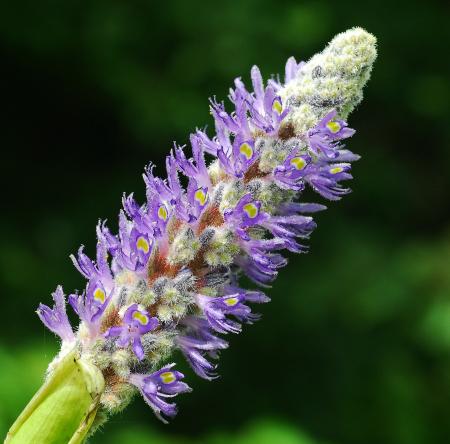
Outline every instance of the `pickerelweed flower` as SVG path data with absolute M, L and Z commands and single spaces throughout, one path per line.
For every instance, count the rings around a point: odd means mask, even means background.
M 199 130 L 190 135 L 191 157 L 184 147 L 175 145 L 166 160 L 167 178 L 155 177 L 151 163 L 145 170 L 146 202 L 138 203 L 132 195 L 124 196 L 117 235 L 111 232 L 103 220 L 97 226 L 97 253 L 94 261 L 81 248 L 71 260 L 87 281 L 85 291 L 68 295 L 68 302 L 80 319 L 80 326 L 73 332 L 66 314 L 65 296 L 60 286 L 53 294 L 54 308 L 39 305 L 38 314 L 43 323 L 62 339 L 62 351 L 52 364 L 51 370 L 71 350 L 101 371 L 105 385 L 99 399 L 98 417 L 107 416 L 123 408 L 136 392 L 140 394 L 163 422 L 176 414 L 176 405 L 168 400 L 190 389 L 172 363 L 167 363 L 176 348 L 183 353 L 195 373 L 206 379 L 217 378 L 217 356 L 229 345 L 221 335 L 241 332 L 243 324 L 251 324 L 260 317 L 252 311 L 253 304 L 269 302 L 269 298 L 260 291 L 239 288 L 239 275 L 244 274 L 261 287 L 267 287 L 287 262 L 282 250 L 300 253 L 307 251 L 306 241 L 316 226 L 311 214 L 326 208 L 321 204 L 301 202 L 302 192 L 308 186 L 325 199 L 338 200 L 351 190 L 341 184 L 351 178 L 351 162 L 360 158 L 345 147 L 345 141 L 355 133 L 344 120 L 359 102 L 376 56 L 376 39 L 361 28 L 355 28 L 336 36 L 324 50 L 305 63 L 288 58 L 284 79 L 271 79 L 265 84 L 256 65 L 251 71 L 252 90 L 238 77 L 228 96 L 234 108 L 228 111 L 222 102 L 211 100 L 210 106 L 215 125 L 215 135 Z M 186 177 L 187 187 L 182 186 L 181 175 Z

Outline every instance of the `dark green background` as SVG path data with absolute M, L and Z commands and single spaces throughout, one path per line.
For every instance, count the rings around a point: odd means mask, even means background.
M 180 414 L 168 427 L 160 424 L 140 398 L 93 439 L 93 443 L 238 443 L 430 444 L 450 442 L 450 236 L 448 215 L 450 151 L 449 147 L 448 12 L 440 2 L 388 1 L 221 1 L 182 0 L 154 3 L 146 1 L 3 1 L 0 12 L 1 88 L 1 148 L 2 210 L 0 237 L 1 338 L 0 345 L 0 432 L 2 436 L 41 382 L 44 368 L 56 350 L 57 340 L 43 328 L 34 311 L 40 301 L 50 303 L 50 293 L 59 282 L 69 291 L 83 286 L 83 279 L 73 268 L 67 256 L 84 243 L 91 254 L 95 245 L 94 229 L 98 218 L 108 218 L 115 227 L 122 191 L 133 192 L 142 199 L 145 191 L 140 175 L 149 160 L 157 163 L 162 174 L 163 159 L 174 141 L 185 144 L 189 131 L 212 122 L 208 112 L 208 96 L 225 97 L 234 77 L 247 77 L 252 64 L 258 64 L 265 76 L 282 71 L 287 56 L 306 59 L 321 49 L 336 33 L 360 24 L 379 38 L 379 56 L 363 103 L 349 119 L 357 133 L 348 146 L 363 157 L 354 167 L 353 193 L 317 217 L 318 227 L 311 240 L 311 252 L 308 256 L 293 257 L 269 293 L 274 301 L 261 309 L 265 319 L 231 339 L 231 348 L 222 355 L 219 381 L 204 382 L 187 370 L 187 380 L 195 392 L 179 397 Z

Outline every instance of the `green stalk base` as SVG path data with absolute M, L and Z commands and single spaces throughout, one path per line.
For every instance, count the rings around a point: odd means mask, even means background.
M 5 440 L 5 444 L 81 444 L 89 432 L 98 410 L 100 396 L 104 388 L 104 381 L 103 376 L 99 369 L 79 358 L 76 351 L 72 350 L 57 362 L 45 382 L 22 412 L 10 429 Z

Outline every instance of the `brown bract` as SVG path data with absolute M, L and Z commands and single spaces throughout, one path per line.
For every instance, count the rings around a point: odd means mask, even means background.
M 204 230 L 206 228 L 210 226 L 217 227 L 223 225 L 224 221 L 223 215 L 222 215 L 218 206 L 216 205 L 210 205 L 203 213 L 199 221 L 197 228 L 197 234 L 201 234 Z
M 102 371 L 105 381 L 105 385 L 111 389 L 112 390 L 115 385 L 120 384 L 126 382 L 123 378 L 119 377 L 115 372 L 112 367 L 108 367 Z
M 260 177 L 264 177 L 268 174 L 264 172 L 259 169 L 259 161 L 255 161 L 249 168 L 246 172 L 243 178 L 243 183 L 247 183 L 253 179 Z
M 278 132 L 278 138 L 282 140 L 287 140 L 291 138 L 295 137 L 295 130 L 293 125 L 289 122 L 288 123 L 282 124 Z
M 165 276 L 171 278 L 175 277 L 179 271 L 182 265 L 176 264 L 170 264 L 167 259 L 167 257 L 156 251 L 149 263 L 148 268 L 148 283 L 150 287 L 158 277 Z
M 114 305 L 112 309 L 107 311 L 102 321 L 100 328 L 101 333 L 105 333 L 110 327 L 121 325 L 122 321 L 120 316 L 119 314 L 119 310 Z

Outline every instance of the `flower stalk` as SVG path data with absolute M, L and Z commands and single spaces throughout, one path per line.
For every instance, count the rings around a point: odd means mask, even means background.
M 104 388 L 104 377 L 99 369 L 80 357 L 76 350 L 71 350 L 63 356 L 58 358 L 51 364 L 49 373 L 44 384 L 32 399 L 10 429 L 4 444 L 79 444 L 83 442 L 90 430 L 100 406 L 100 398 Z
M 305 243 L 316 226 L 312 214 L 325 209 L 324 205 L 302 201 L 302 192 L 308 187 L 325 199 L 336 201 L 351 191 L 341 183 L 351 179 L 351 163 L 360 158 L 345 147 L 345 141 L 355 133 L 344 120 L 362 98 L 362 89 L 369 77 L 376 54 L 376 39 L 361 28 L 354 28 L 336 36 L 324 50 L 305 63 L 291 57 L 286 64 L 284 80 L 271 79 L 265 84 L 256 65 L 251 71 L 252 92 L 237 78 L 229 96 L 235 110 L 228 112 L 224 104 L 211 99 L 210 107 L 216 130 L 212 137 L 199 129 L 189 137 L 193 157 L 186 156 L 184 147 L 175 145 L 166 160 L 167 179 L 155 177 L 152 164 L 145 169 L 146 202 L 138 204 L 132 195 L 124 196 L 117 234 L 113 234 L 102 220 L 98 223 L 96 260 L 89 259 L 82 246 L 71 260 L 87 281 L 85 289 L 66 297 L 60 285 L 53 294 L 54 306 L 39 305 L 38 314 L 43 323 L 62 339 L 62 351 L 50 369 L 47 381 L 13 426 L 7 439 L 11 443 L 34 442 L 38 443 L 81 442 L 96 417 L 103 419 L 123 409 L 138 392 L 163 422 L 176 415 L 175 395 L 192 391 L 169 360 L 175 350 L 180 350 L 196 374 L 208 380 L 217 378 L 217 357 L 229 344 L 221 335 L 241 333 L 243 324 L 253 324 L 260 316 L 252 311 L 252 304 L 267 303 L 269 299 L 258 287 L 268 287 L 287 262 L 282 250 L 299 253 L 308 251 Z M 66 313 L 66 299 L 80 319 L 80 325 L 73 331 Z M 254 289 L 240 288 L 239 279 L 243 274 L 256 284 Z M 182 186 L 181 176 L 185 176 L 186 187 Z

